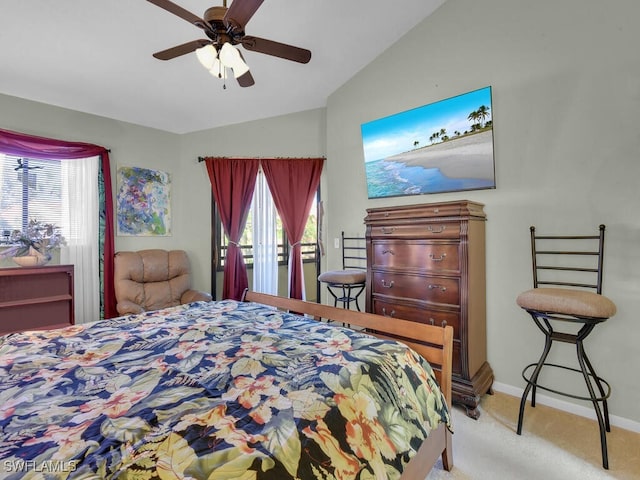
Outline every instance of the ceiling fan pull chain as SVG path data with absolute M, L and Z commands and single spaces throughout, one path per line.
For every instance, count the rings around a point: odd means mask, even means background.
M 223 80 L 223 89 L 226 89 L 226 69 L 222 62 L 218 62 L 219 66 L 219 75 Z

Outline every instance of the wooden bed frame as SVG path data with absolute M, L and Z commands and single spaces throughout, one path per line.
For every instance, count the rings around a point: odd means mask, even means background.
M 434 367 L 434 371 L 448 405 L 451 409 L 451 386 L 453 330 L 451 326 L 441 327 L 397 319 L 392 320 L 383 316 L 338 308 L 326 305 L 254 292 L 245 291 L 243 301 L 260 303 L 283 310 L 312 316 L 317 320 L 323 319 L 368 329 L 371 334 L 381 338 L 393 339 L 405 343 L 421 355 Z M 441 456 L 444 470 L 450 471 L 453 466 L 452 444 L 451 433 L 443 423 L 438 428 L 430 433 L 428 438 L 423 442 L 417 453 L 407 465 L 400 479 L 405 480 L 424 479 Z

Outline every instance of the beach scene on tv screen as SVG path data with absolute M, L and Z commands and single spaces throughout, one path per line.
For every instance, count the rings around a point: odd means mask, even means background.
M 493 144 L 493 126 L 491 96 L 491 86 L 365 123 L 361 126 L 368 194 L 368 198 L 373 198 L 495 188 L 495 178 Z

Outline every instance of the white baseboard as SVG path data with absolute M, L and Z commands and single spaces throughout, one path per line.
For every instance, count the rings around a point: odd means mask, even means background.
M 548 406 L 563 411 L 591 419 L 596 420 L 596 415 L 594 409 L 589 407 L 580 405 L 536 393 L 536 403 Z M 610 424 L 633 432 L 640 433 L 640 422 L 635 421 L 614 415 L 610 415 Z M 524 390 L 523 388 L 516 387 L 498 382 L 493 382 L 493 389 L 495 390 L 521 399 Z

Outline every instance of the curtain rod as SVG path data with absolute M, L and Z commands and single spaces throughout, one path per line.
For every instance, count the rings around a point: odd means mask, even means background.
M 313 157 L 251 157 L 247 156 L 239 157 L 228 157 L 224 156 L 222 157 L 217 157 L 215 158 L 236 159 L 245 159 L 249 158 L 262 160 L 277 159 L 311 159 L 320 158 L 327 159 L 323 156 Z M 199 156 L 197 162 L 201 162 L 205 161 L 205 157 Z

